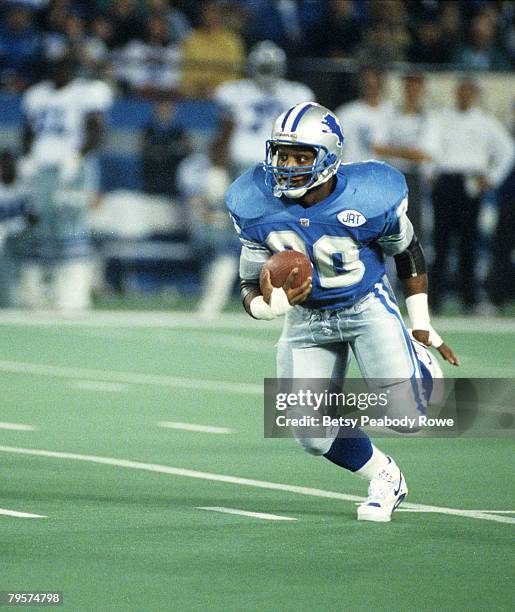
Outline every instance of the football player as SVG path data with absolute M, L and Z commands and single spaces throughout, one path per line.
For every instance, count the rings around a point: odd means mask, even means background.
M 218 146 L 228 148 L 226 157 L 236 177 L 252 165 L 262 161 L 262 143 L 268 138 L 275 117 L 295 103 L 314 99 L 314 93 L 304 84 L 283 79 L 286 69 L 286 56 L 283 50 L 271 41 L 261 41 L 251 51 L 248 58 L 248 79 L 226 81 L 216 89 L 214 98 L 222 108 L 223 115 Z
M 266 163 L 252 167 L 232 184 L 226 195 L 226 202 L 242 244 L 240 263 L 241 293 L 245 309 L 253 318 L 268 320 L 285 315 L 284 329 L 278 344 L 277 367 L 279 378 L 329 378 L 341 388 L 352 350 L 364 379 L 390 379 L 392 396 L 400 401 L 389 409 L 417 417 L 425 406 L 418 382 L 422 377 L 421 363 L 416 352 L 425 349 L 414 345 L 402 319 L 394 296 L 385 277 L 384 255 L 393 256 L 404 293 L 414 338 L 424 346 L 435 346 L 446 361 L 458 366 L 458 358 L 431 327 L 427 303 L 427 277 L 424 256 L 407 214 L 407 189 L 403 174 L 386 164 L 374 161 L 342 164 L 343 132 L 335 114 L 312 101 L 292 106 L 278 117 L 266 146 Z M 360 429 L 351 434 L 328 427 L 323 436 L 305 437 L 293 428 L 293 434 L 308 453 L 322 456 L 370 481 L 368 499 L 358 507 L 358 520 L 389 521 L 392 513 L 409 492 L 404 477 L 394 460 L 379 450 Z M 292 271 L 282 288 L 273 288 L 268 272 L 260 288 L 258 278 L 263 265 L 271 255 L 289 248 L 304 253 L 313 263 L 313 275 L 297 288 L 291 287 L 296 271 Z
M 99 185 L 99 174 L 94 153 L 101 143 L 103 132 L 103 116 L 111 104 L 112 96 L 109 86 L 100 81 L 84 80 L 75 76 L 75 61 L 66 55 L 52 65 L 50 79 L 37 84 L 27 90 L 22 101 L 24 114 L 23 149 L 26 156 L 26 166 L 32 169 L 33 208 L 38 214 L 39 222 L 34 231 L 32 248 L 35 261 L 22 269 L 21 284 L 25 305 L 39 307 L 45 304 L 43 279 L 48 272 L 51 277 L 51 305 L 59 310 L 82 309 L 89 307 L 92 278 L 91 249 L 87 215 L 89 208 L 96 198 Z

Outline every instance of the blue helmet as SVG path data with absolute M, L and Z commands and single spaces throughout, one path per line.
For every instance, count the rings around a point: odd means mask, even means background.
M 291 198 L 300 198 L 309 190 L 325 182 L 335 174 L 342 161 L 342 154 L 344 138 L 338 118 L 328 109 L 314 102 L 304 102 L 294 106 L 279 116 L 275 122 L 270 139 L 266 141 L 265 178 L 266 184 L 274 189 L 274 195 L 279 197 L 283 194 Z M 311 166 L 299 166 L 287 167 L 278 165 L 278 157 L 277 152 L 278 146 L 298 146 L 300 145 L 313 149 L 316 154 L 314 162 Z M 292 178 L 305 175 L 308 179 L 302 187 L 295 187 L 292 182 Z

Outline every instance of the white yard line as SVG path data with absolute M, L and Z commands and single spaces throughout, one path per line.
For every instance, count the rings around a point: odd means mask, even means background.
M 257 321 L 244 314 L 234 313 L 223 314 L 215 321 L 207 321 L 190 312 L 126 311 L 97 310 L 86 313 L 60 314 L 50 311 L 35 311 L 3 310 L 0 314 L 0 325 L 102 327 L 158 328 L 211 329 L 247 329 L 251 330 L 278 329 L 282 327 L 281 319 L 268 322 Z M 482 333 L 515 333 L 515 322 L 512 318 L 478 317 L 434 317 L 434 327 L 440 331 L 471 334 Z
M 196 507 L 196 509 L 216 512 L 255 518 L 264 520 L 281 521 L 294 521 L 298 520 L 297 518 L 271 514 L 266 513 L 254 512 L 231 508 L 221 507 Z
M 94 369 L 52 365 L 13 361 L 0 360 L 0 371 L 13 373 L 38 375 L 70 379 L 92 379 L 109 382 L 131 383 L 162 386 L 167 387 L 193 389 L 197 391 L 204 391 L 258 395 L 263 394 L 263 386 L 257 384 L 174 377 L 165 375 L 107 370 L 98 370 Z
M 0 508 L 0 515 L 11 516 L 11 517 L 22 518 L 49 518 L 47 517 L 48 516 L 29 513 L 14 511 Z
M 235 430 L 230 428 L 222 427 L 211 426 L 179 422 L 163 421 L 158 423 L 158 427 L 165 428 L 183 430 L 194 432 L 208 433 L 215 434 L 227 434 L 234 433 Z
M 129 388 L 127 384 L 99 381 L 83 380 L 80 380 L 70 383 L 70 387 L 81 390 L 94 391 L 117 392 L 121 392 L 126 390 Z
M 180 335 L 175 331 L 171 331 L 167 334 L 160 330 L 149 332 L 145 335 L 145 343 L 151 343 L 164 344 L 170 346 L 176 345 L 207 346 L 213 346 L 240 352 L 261 354 L 274 351 L 274 340 L 263 340 L 232 334 L 206 334 L 206 330 L 196 330 L 192 328 L 180 330 L 188 333 Z M 77 335 L 93 338 L 116 340 L 121 342 L 136 341 L 141 342 L 141 330 L 136 330 L 124 328 L 115 329 L 75 328 L 67 332 Z
M 23 431 L 36 431 L 38 428 L 34 426 L 25 424 L 18 424 L 14 423 L 0 422 L 0 429 L 8 430 Z
M 0 452 L 43 457 L 87 462 L 144 471 L 232 484 L 270 490 L 276 490 L 310 496 L 355 502 L 363 501 L 363 497 L 319 489 L 258 480 L 173 467 L 136 461 L 73 453 L 5 446 L 0 446 Z M 483 511 L 459 509 L 410 503 L 404 503 L 402 507 L 423 511 L 502 523 L 515 524 L 515 518 L 488 513 Z

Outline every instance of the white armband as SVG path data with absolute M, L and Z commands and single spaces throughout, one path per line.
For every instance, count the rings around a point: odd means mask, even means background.
M 429 336 L 429 340 L 431 343 L 433 347 L 438 348 L 445 342 L 443 340 L 436 331 L 430 325 Z
M 443 340 L 430 324 L 430 320 L 428 308 L 428 297 L 426 293 L 418 293 L 408 297 L 405 301 L 412 329 L 429 331 L 429 340 L 432 346 L 436 348 L 440 347 L 444 342 Z
M 426 293 L 417 293 L 406 298 L 405 301 L 412 329 L 429 331 L 431 329 L 428 305 L 428 297 Z

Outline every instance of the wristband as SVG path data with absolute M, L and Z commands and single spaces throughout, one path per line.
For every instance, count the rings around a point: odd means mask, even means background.
M 274 316 L 281 316 L 287 313 L 293 306 L 289 303 L 288 298 L 284 289 L 280 288 L 273 288 L 270 299 L 270 305 L 271 311 Z
M 263 295 L 260 295 L 251 300 L 249 308 L 251 313 L 254 318 L 261 320 L 272 320 L 277 316 L 273 314 L 271 307 L 264 301 Z
M 430 325 L 429 334 L 429 340 L 434 348 L 439 348 L 444 342 L 443 340 L 435 330 Z
M 405 301 L 412 329 L 417 330 L 431 331 L 431 328 L 428 307 L 428 297 L 426 293 L 417 293 L 406 298 Z

